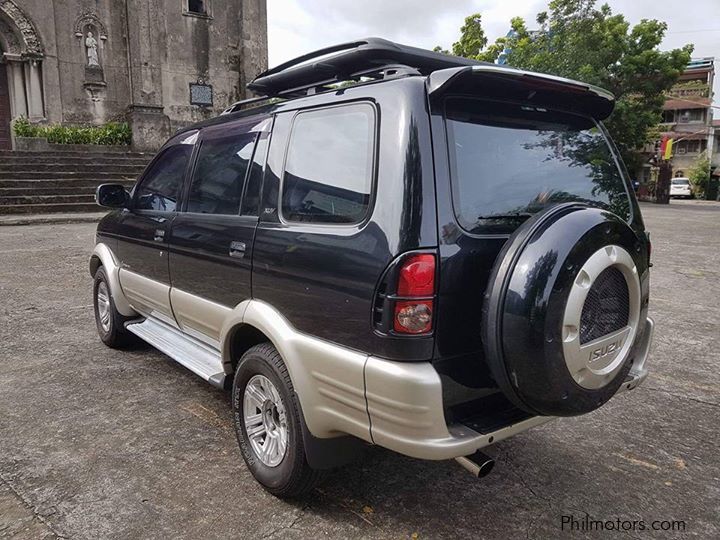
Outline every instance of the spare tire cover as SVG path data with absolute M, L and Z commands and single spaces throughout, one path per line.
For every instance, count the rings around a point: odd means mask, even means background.
M 527 221 L 512 235 L 499 255 L 488 283 L 483 310 L 483 342 L 486 360 L 497 383 L 508 398 L 519 407 L 533 414 L 567 416 L 586 413 L 601 406 L 615 394 L 630 370 L 639 327 L 642 295 L 638 269 L 642 267 L 640 241 L 626 222 L 611 212 L 579 203 L 564 203 L 550 208 Z

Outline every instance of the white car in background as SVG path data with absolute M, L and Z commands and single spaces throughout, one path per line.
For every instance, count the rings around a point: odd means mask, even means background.
M 670 197 L 679 197 L 692 198 L 692 193 L 691 186 L 689 178 L 683 177 L 676 177 L 671 180 L 670 193 Z

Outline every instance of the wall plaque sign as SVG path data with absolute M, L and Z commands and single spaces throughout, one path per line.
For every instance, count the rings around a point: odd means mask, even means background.
M 190 83 L 190 102 L 192 105 L 211 106 L 213 105 L 213 89 L 212 85 L 209 85 L 197 83 Z

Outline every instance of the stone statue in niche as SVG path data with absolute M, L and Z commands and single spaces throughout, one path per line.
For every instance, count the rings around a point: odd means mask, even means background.
M 87 37 L 85 41 L 85 44 L 87 52 L 88 66 L 100 66 L 97 47 L 98 43 L 94 36 L 93 32 L 87 32 Z

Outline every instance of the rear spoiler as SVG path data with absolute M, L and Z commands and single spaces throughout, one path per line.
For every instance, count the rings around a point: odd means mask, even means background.
M 429 75 L 427 80 L 428 92 L 432 99 L 451 93 L 457 95 L 468 95 L 506 100 L 517 101 L 530 106 L 563 110 L 591 117 L 599 121 L 606 119 L 613 111 L 615 103 L 613 94 L 601 88 L 588 84 L 560 77 L 515 69 L 497 65 L 490 64 L 451 68 L 435 71 Z

